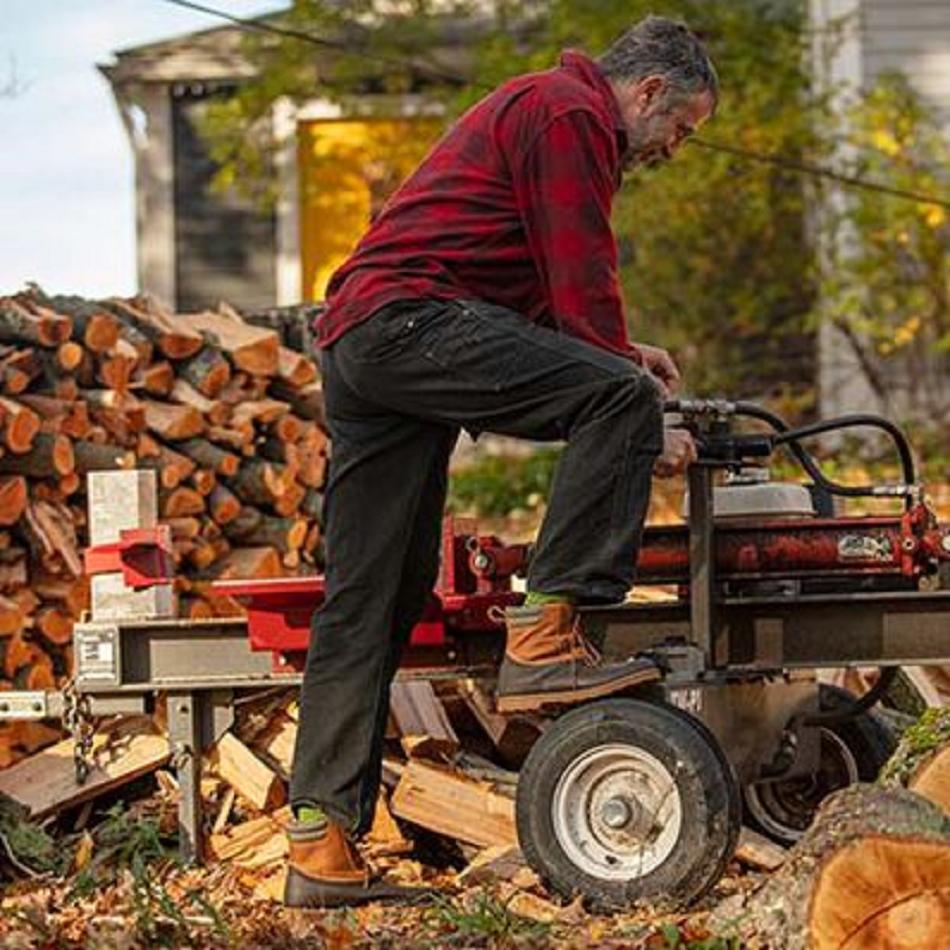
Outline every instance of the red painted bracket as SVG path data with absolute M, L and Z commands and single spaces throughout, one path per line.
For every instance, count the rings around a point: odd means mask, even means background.
M 89 575 L 122 572 L 125 586 L 135 589 L 147 588 L 155 585 L 173 583 L 173 551 L 170 525 L 158 525 L 151 528 L 122 529 L 119 541 L 90 547 L 83 552 L 85 573 Z

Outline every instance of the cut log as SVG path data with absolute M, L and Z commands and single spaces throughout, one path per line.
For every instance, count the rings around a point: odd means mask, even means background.
M 228 487 L 244 502 L 252 505 L 263 504 L 271 504 L 277 497 L 286 492 L 289 485 L 280 466 L 252 458 L 244 460 L 235 476 L 227 481 Z
M 0 383 L 4 392 L 9 395 L 16 395 L 22 393 L 44 370 L 43 362 L 33 348 L 18 349 L 14 348 L 4 354 L 0 362 Z
M 263 513 L 255 507 L 247 506 L 241 508 L 236 516 L 228 522 L 224 530 L 228 537 L 242 542 L 259 526 L 263 519 Z
M 84 438 L 90 427 L 88 408 L 84 401 L 71 401 L 30 393 L 24 393 L 18 397 L 18 401 L 35 412 L 41 418 L 41 431 L 53 434 L 61 433 L 76 438 Z
M 162 444 L 157 458 L 139 458 L 140 467 L 156 469 L 159 473 L 159 482 L 162 488 L 169 490 L 176 488 L 196 470 L 197 466 L 194 460 Z
M 8 637 L 21 631 L 24 625 L 24 612 L 19 604 L 15 599 L 5 596 L 0 596 L 0 637 Z M 17 644 L 12 653 L 12 657 L 9 650 L 3 659 L 7 676 L 12 676 L 15 671 L 23 662 L 27 662 L 32 658 L 32 654 L 26 641 L 21 640 Z
M 140 368 L 135 380 L 145 392 L 151 395 L 165 397 L 171 393 L 176 381 L 175 371 L 171 363 L 167 361 L 160 361 L 149 365 L 145 365 Z
M 741 862 L 757 870 L 774 871 L 784 863 L 787 855 L 786 849 L 750 828 L 744 826 L 741 830 L 735 857 Z
M 275 513 L 280 516 L 286 518 L 296 514 L 305 497 L 307 490 L 296 481 L 290 479 L 285 491 L 272 501 L 271 505 Z M 285 474 L 289 474 L 289 470 L 285 470 Z
M 279 339 L 276 333 L 215 313 L 206 311 L 199 313 L 184 315 L 175 319 L 208 336 L 215 345 L 226 354 L 236 368 L 258 376 L 272 376 L 277 373 L 279 365 Z
M 231 369 L 227 359 L 216 349 L 206 345 L 193 357 L 180 363 L 178 367 L 178 375 L 187 383 L 194 387 L 202 396 L 213 399 L 220 394 L 231 378 Z
M 278 364 L 277 375 L 284 382 L 295 389 L 299 389 L 317 381 L 318 377 L 317 369 L 313 361 L 296 350 L 281 346 L 278 352 Z
M 217 425 L 226 423 L 230 419 L 231 408 L 223 402 L 208 398 L 183 379 L 178 378 L 174 383 L 170 392 L 170 398 L 174 401 L 186 405 L 190 405 L 199 410 L 209 424 Z
M 224 476 L 232 476 L 236 474 L 241 464 L 241 457 L 227 451 L 209 440 L 201 438 L 195 438 L 182 441 L 177 445 L 178 450 L 189 456 L 199 465 Z
M 105 352 L 112 348 L 118 340 L 120 324 L 114 316 L 95 303 L 76 296 L 59 296 L 47 297 L 41 293 L 34 296 L 37 303 L 55 312 L 69 317 L 72 322 L 72 336 L 76 339 L 81 339 L 85 347 L 94 352 Z
M 215 575 L 218 579 L 241 578 L 266 578 L 283 576 L 282 565 L 277 551 L 270 547 L 246 547 L 233 549 L 215 568 Z
M 41 608 L 37 613 L 34 622 L 36 628 L 47 640 L 56 645 L 64 645 L 71 642 L 74 622 L 73 617 L 69 614 L 53 606 Z
M 43 308 L 37 307 L 30 310 L 10 298 L 0 298 L 0 341 L 16 343 L 32 343 L 53 349 L 70 338 L 72 326 L 70 319 Z
M 75 462 L 72 445 L 67 436 L 38 433 L 34 438 L 31 451 L 23 455 L 9 455 L 0 456 L 0 472 L 42 478 L 55 474 L 66 475 L 74 470 Z
M 149 717 L 129 717 L 121 719 L 111 732 L 94 734 L 92 753 L 93 766 L 85 784 L 79 785 L 75 782 L 74 743 L 70 738 L 52 746 L 0 773 L 0 791 L 28 808 L 31 817 L 40 818 L 96 797 L 166 763 L 171 755 L 167 737 L 158 735 Z
M 78 554 L 78 545 L 76 535 L 76 524 L 69 509 L 65 505 L 44 501 L 29 502 L 24 513 L 23 521 L 26 535 L 32 546 L 43 553 L 61 558 L 69 572 L 76 578 L 83 574 L 82 562 Z
M 101 384 L 120 393 L 125 393 L 129 391 L 137 359 L 135 355 L 130 356 L 119 354 L 101 357 L 95 377 Z
M 314 421 L 325 429 L 325 412 L 322 385 L 318 382 L 303 387 L 299 389 L 289 386 L 278 380 L 273 380 L 268 390 L 274 398 L 287 402 L 295 414 L 301 418 Z
M 908 782 L 908 789 L 938 805 L 950 816 L 950 741 L 925 759 L 917 768 Z
M 274 547 L 283 554 L 301 547 L 305 539 L 307 528 L 307 520 L 299 518 L 278 518 L 262 515 L 248 531 L 243 523 L 234 536 L 240 540 L 243 545 L 264 546 Z M 225 525 L 225 533 L 231 536 L 230 525 Z
M 202 514 L 205 510 L 205 497 L 193 489 L 180 485 L 172 490 L 160 490 L 160 511 L 162 518 L 177 518 Z
M 29 451 L 40 428 L 39 416 L 28 407 L 8 397 L 0 397 L 0 410 L 2 410 L 2 433 L 4 445 L 14 454 L 23 454 Z
M 74 456 L 74 471 L 82 476 L 92 471 L 124 469 L 134 468 L 137 462 L 136 452 L 109 444 L 98 444 L 83 440 L 78 440 L 72 443 L 72 449 Z
M 231 416 L 231 424 L 238 426 L 248 423 L 256 424 L 262 426 L 271 424 L 290 411 L 290 407 L 287 403 L 272 399 L 245 400 L 234 407 Z
M 208 509 L 215 523 L 222 526 L 233 522 L 239 515 L 241 511 L 241 504 L 237 497 L 224 486 L 217 483 L 208 498 Z
M 454 770 L 410 759 L 391 799 L 391 809 L 396 816 L 455 839 L 482 847 L 493 845 L 518 845 L 514 817 L 514 800 L 495 791 L 489 783 L 473 780 Z
M 190 479 L 193 488 L 206 498 L 212 492 L 217 483 L 215 474 L 212 470 L 199 468 L 192 475 Z
M 287 798 L 283 781 L 231 732 L 225 732 L 213 748 L 208 758 L 209 763 L 219 776 L 230 785 L 245 799 L 259 809 L 265 811 L 282 805 Z
M 154 309 L 146 310 L 126 301 L 114 298 L 105 302 L 109 310 L 131 323 L 160 350 L 165 357 L 176 360 L 185 359 L 194 355 L 203 347 L 204 341 L 200 333 L 183 321 Z
M 85 351 L 79 343 L 68 340 L 59 345 L 56 351 L 56 359 L 59 366 L 64 372 L 74 372 L 84 360 Z
M 162 438 L 173 441 L 188 439 L 201 434 L 204 430 L 205 424 L 200 412 L 195 407 L 160 402 L 152 400 L 143 400 L 147 427 Z
M 811 946 L 832 948 L 937 946 L 916 936 L 928 933 L 920 913 L 925 905 L 936 922 L 950 909 L 950 820 L 938 807 L 905 789 L 857 784 L 835 793 L 824 800 L 810 829 L 788 853 L 784 863 L 759 890 L 750 896 L 744 907 L 722 906 L 740 940 L 754 933 L 757 945 L 779 948 Z M 913 943 L 865 941 L 863 931 L 873 935 L 875 926 L 886 923 L 888 929 L 894 925 L 893 911 L 907 914 L 906 931 L 914 935 Z M 713 933 L 726 922 L 716 912 L 709 924 Z
M 27 589 L 26 585 L 31 582 L 27 571 L 28 561 L 26 549 L 10 547 L 0 552 L 0 591 L 6 592 L 15 591 L 20 588 Z
M 88 575 L 77 578 L 53 574 L 33 568 L 30 577 L 31 589 L 45 601 L 53 601 L 61 604 L 68 614 L 74 618 L 80 617 L 82 612 L 89 609 L 90 597 L 90 588 Z
M 390 699 L 390 711 L 399 731 L 401 744 L 407 756 L 448 758 L 458 750 L 459 742 L 445 711 L 430 682 L 423 680 L 397 681 L 392 684 Z

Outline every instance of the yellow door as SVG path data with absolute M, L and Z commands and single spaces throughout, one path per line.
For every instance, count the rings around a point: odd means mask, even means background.
M 429 119 L 346 119 L 301 122 L 298 127 L 298 142 L 303 300 L 321 300 L 334 270 L 343 263 L 391 193 L 414 169 L 441 131 L 441 122 Z

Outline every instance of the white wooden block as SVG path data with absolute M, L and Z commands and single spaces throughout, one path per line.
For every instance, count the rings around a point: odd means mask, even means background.
M 93 546 L 118 541 L 121 530 L 154 527 L 158 521 L 158 504 L 156 474 L 153 470 L 90 471 L 87 484 L 90 542 Z
M 172 618 L 176 616 L 177 610 L 173 588 L 171 584 L 158 585 L 138 590 L 125 586 L 122 573 L 95 574 L 91 579 L 91 612 L 93 621 Z

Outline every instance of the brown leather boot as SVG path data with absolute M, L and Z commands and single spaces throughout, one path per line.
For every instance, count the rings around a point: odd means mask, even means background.
M 652 661 L 639 658 L 607 663 L 582 632 L 574 608 L 565 602 L 534 607 L 509 608 L 506 612 L 507 642 L 505 656 L 499 672 L 496 706 L 501 713 L 536 710 L 546 705 L 571 704 L 612 694 L 627 688 L 658 679 L 661 673 Z
M 396 886 L 372 880 L 369 869 L 355 847 L 337 823 L 328 820 L 320 824 L 291 821 L 286 827 L 289 843 L 289 863 L 284 895 L 284 906 L 303 908 L 324 908 L 355 905 L 378 901 L 418 902 L 432 898 L 433 890 Z

